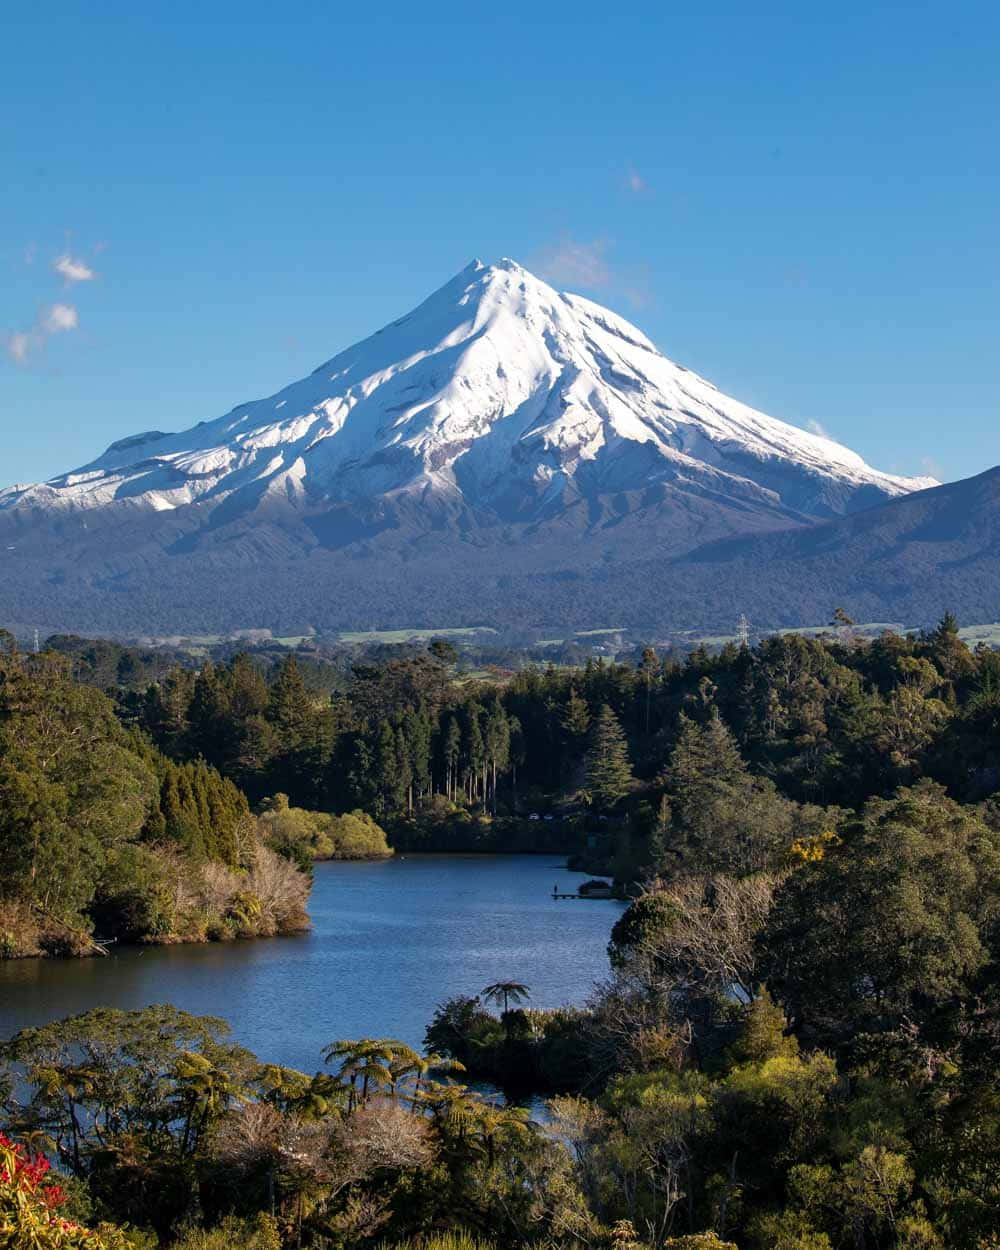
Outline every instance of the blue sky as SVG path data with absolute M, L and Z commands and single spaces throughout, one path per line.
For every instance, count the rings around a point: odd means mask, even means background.
M 701 372 L 731 394 L 793 424 L 817 424 L 883 469 L 958 478 L 1000 462 L 999 8 L 995 3 L 651 4 L 637 7 L 513 3 L 484 18 L 469 4 L 359 5 L 240 3 L 42 3 L 6 13 L 0 57 L 0 169 L 0 422 L 3 434 L 0 486 L 53 475 L 90 459 L 112 440 L 143 429 L 180 429 L 278 388 L 412 306 L 472 259 L 511 256 L 565 288 L 581 291 L 635 320 L 669 356 Z

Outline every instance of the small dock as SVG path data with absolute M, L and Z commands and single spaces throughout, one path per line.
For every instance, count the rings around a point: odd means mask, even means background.
M 553 900 L 570 899 L 614 899 L 616 896 L 612 890 L 602 891 L 589 891 L 585 893 L 573 892 L 561 892 L 554 888 L 550 896 Z

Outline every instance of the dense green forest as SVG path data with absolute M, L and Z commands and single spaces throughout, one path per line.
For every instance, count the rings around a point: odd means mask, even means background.
M 279 921 L 256 919 L 259 897 L 243 878 L 275 853 L 307 872 L 314 857 L 386 854 L 385 828 L 394 847 L 407 850 L 567 850 L 587 869 L 614 873 L 623 884 L 678 870 L 710 846 L 714 868 L 767 867 L 780 863 L 790 839 L 817 838 L 866 802 L 921 780 L 936 781 L 958 802 L 981 805 L 990 820 L 1000 783 L 996 726 L 1000 699 L 1000 653 L 967 649 L 950 617 L 929 634 L 861 640 L 846 621 L 825 639 L 778 635 L 751 649 L 696 650 L 682 659 L 646 649 L 634 664 L 590 660 L 583 668 L 528 667 L 501 680 L 474 680 L 457 670 L 455 647 L 438 639 L 426 649 L 396 648 L 324 673 L 323 660 L 289 653 L 277 662 L 239 653 L 220 663 L 160 665 L 152 652 L 59 638 L 41 655 L 18 653 L 9 641 L 0 660 L 0 732 L 3 736 L 0 820 L 10 849 L 2 886 L 4 946 L 10 952 L 79 947 L 87 935 L 168 940 L 274 930 L 302 920 L 301 907 Z
M 2 1052 L 13 1073 L 3 1092 L 10 1157 L 0 1180 L 0 1220 L 43 1229 L 38 1243 L 188 1250 L 487 1246 L 569 1250 L 997 1250 L 1000 1214 L 1000 653 L 967 649 L 950 617 L 925 635 L 861 640 L 843 616 L 827 639 L 785 636 L 679 660 L 647 650 L 636 664 L 524 670 L 503 683 L 458 680 L 445 645 L 358 665 L 327 694 L 306 683 L 294 658 L 266 671 L 247 657 L 160 674 L 148 688 L 99 691 L 72 681 L 62 659 L 5 654 L 0 672 L 0 809 L 12 855 L 6 904 L 92 917 L 118 857 L 173 854 L 239 875 L 242 821 L 289 872 L 328 844 L 384 826 L 397 845 L 521 846 L 554 838 L 613 871 L 635 896 L 609 935 L 608 977 L 578 1010 L 533 1010 L 529 987 L 503 982 L 442 1002 L 428 1026 L 423 1056 L 391 1038 L 332 1039 L 313 1077 L 271 1065 L 228 1041 L 222 1023 L 162 1008 L 130 1013 L 99 1010 L 17 1035 Z M 482 1097 L 462 1082 L 478 1077 L 550 1099 L 544 1117 Z M 232 816 L 180 823 L 181 778 Z M 60 1167 L 59 1195 L 31 1158 L 42 1150 Z M 99 1230 L 58 1232 L 58 1219 Z
M 961 802 L 983 802 L 1000 788 L 1000 758 L 994 736 L 1000 688 L 1000 654 L 985 648 L 969 651 L 950 617 L 925 635 L 886 634 L 869 642 L 854 637 L 849 622 L 824 639 L 776 635 L 751 650 L 729 646 L 714 654 L 702 647 L 682 659 L 645 649 L 636 663 L 612 664 L 593 659 L 581 668 L 528 667 L 501 681 L 476 681 L 454 671 L 455 649 L 444 641 L 355 664 L 330 692 L 317 692 L 294 653 L 270 669 L 243 653 L 222 664 L 171 670 L 146 689 L 118 692 L 121 722 L 139 729 L 170 759 L 203 759 L 242 789 L 253 803 L 282 792 L 295 807 L 326 811 L 364 810 L 391 829 L 396 845 L 468 846 L 525 836 L 519 816 L 544 811 L 594 828 L 596 815 L 628 830 L 637 864 L 653 853 L 652 834 L 681 854 L 675 837 L 685 826 L 684 803 L 668 805 L 666 828 L 660 808 L 681 783 L 685 757 L 704 749 L 722 771 L 743 776 L 761 820 L 814 819 L 814 808 L 852 808 L 920 778 L 933 778 Z M 619 783 L 606 790 L 591 765 L 607 754 L 608 734 L 624 734 Z
M 112 701 L 92 686 L 73 680 L 67 660 L 53 652 L 20 654 L 9 637 L 0 639 L 0 845 L 4 846 L 0 881 L 0 957 L 39 954 L 89 954 L 101 949 L 93 934 L 103 939 L 171 941 L 259 935 L 300 930 L 306 923 L 307 876 L 266 841 L 242 791 L 203 759 L 171 760 L 138 730 L 121 724 Z

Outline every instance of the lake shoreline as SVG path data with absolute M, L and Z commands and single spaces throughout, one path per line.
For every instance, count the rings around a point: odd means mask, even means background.
M 271 933 L 244 933 L 223 931 L 203 936 L 166 935 L 134 941 L 103 937 L 99 935 L 73 934 L 73 949 L 51 950 L 39 949 L 0 954 L 0 964 L 33 960 L 77 962 L 106 958 L 115 950 L 140 950 L 190 946 L 227 945 L 271 940 L 275 938 L 300 936 L 312 932 L 312 920 L 307 924 Z M 313 861 L 314 868 L 320 865 L 351 865 L 382 864 L 397 860 L 427 860 L 458 861 L 464 858 L 478 860 L 505 858 L 552 858 L 552 852 L 543 850 L 529 852 L 477 849 L 456 851 L 410 850 L 400 852 L 393 849 L 389 854 L 343 857 L 322 857 Z M 563 868 L 574 872 L 569 857 L 558 854 L 566 860 Z
M 30 961 L 57 961 L 65 963 L 84 962 L 109 957 L 115 949 L 140 950 L 187 946 L 228 945 L 272 940 L 277 938 L 294 937 L 309 933 L 313 927 L 310 923 L 268 933 L 223 933 L 201 936 L 165 935 L 159 938 L 148 938 L 137 941 L 126 941 L 113 938 L 104 938 L 99 935 L 73 934 L 70 941 L 80 949 L 37 949 L 0 955 L 0 965 Z
M 228 1018 L 236 1041 L 299 1070 L 315 1071 L 322 1047 L 336 1038 L 390 1034 L 418 1047 L 438 1004 L 455 995 L 474 995 L 498 980 L 515 979 L 531 986 L 531 1007 L 582 1006 L 596 982 L 608 976 L 606 944 L 623 904 L 605 899 L 578 906 L 552 902 L 551 889 L 582 885 L 585 876 L 567 872 L 564 857 L 428 853 L 375 861 L 329 861 L 318 864 L 310 903 L 311 929 L 268 941 L 244 939 L 150 945 L 115 943 L 103 958 L 27 958 L 0 962 L 0 1037 L 100 1006 L 133 1009 L 166 1001 L 193 1013 Z

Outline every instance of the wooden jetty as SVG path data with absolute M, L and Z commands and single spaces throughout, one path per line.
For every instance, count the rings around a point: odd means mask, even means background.
M 614 899 L 616 896 L 612 890 L 602 891 L 589 891 L 585 893 L 561 892 L 554 886 L 551 896 L 554 900 L 567 899 Z

